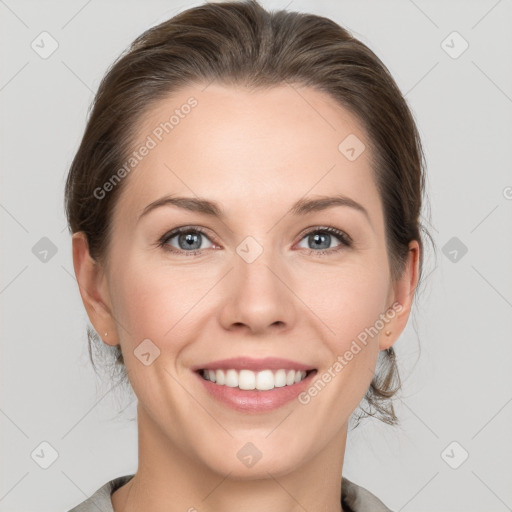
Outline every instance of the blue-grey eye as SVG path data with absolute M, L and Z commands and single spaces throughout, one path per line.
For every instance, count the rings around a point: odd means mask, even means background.
M 332 241 L 337 239 L 338 241 L 337 246 L 342 245 L 346 245 L 346 243 L 342 236 L 337 234 L 332 235 L 324 230 L 316 230 L 311 232 L 304 237 L 303 240 L 306 240 L 307 246 L 305 247 L 299 244 L 299 247 L 310 249 L 317 249 L 321 250 L 332 249 L 331 244 Z
M 170 245 L 174 248 L 185 251 L 185 252 L 203 249 L 208 247 L 202 247 L 203 240 L 209 240 L 205 234 L 195 229 L 186 229 L 188 230 L 175 231 L 165 238 L 164 243 Z M 171 242 L 173 239 L 177 239 L 178 246 Z

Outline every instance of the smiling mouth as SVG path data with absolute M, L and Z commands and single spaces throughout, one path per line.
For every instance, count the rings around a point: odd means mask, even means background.
M 214 383 L 220 386 L 224 386 L 246 390 L 251 390 L 266 391 L 282 387 L 291 386 L 300 382 L 312 373 L 316 373 L 316 369 L 306 371 L 302 370 L 284 369 L 273 370 L 267 369 L 259 371 L 254 371 L 246 369 L 237 370 L 235 369 L 219 369 L 215 370 L 205 369 L 201 369 L 196 372 L 204 379 Z

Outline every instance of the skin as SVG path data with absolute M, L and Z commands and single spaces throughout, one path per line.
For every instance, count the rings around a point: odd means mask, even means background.
M 93 326 L 109 345 L 121 344 L 131 385 L 138 398 L 139 466 L 135 477 L 111 496 L 115 512 L 151 511 L 340 511 L 341 478 L 349 417 L 363 398 L 374 373 L 379 351 L 392 346 L 406 326 L 418 277 L 419 247 L 416 241 L 411 242 L 407 264 L 400 281 L 392 282 L 385 242 L 383 209 L 374 179 L 368 138 L 359 121 L 324 93 L 311 88 L 284 85 L 260 92 L 216 84 L 188 86 L 164 99 L 145 115 L 139 131 L 140 141 L 193 95 L 199 104 L 145 157 L 128 177 L 113 216 L 113 236 L 105 265 L 91 259 L 83 233 L 73 234 L 74 267 L 84 304 Z M 209 396 L 190 368 L 195 365 L 235 356 L 282 357 L 310 364 L 321 375 L 346 351 L 362 330 L 372 325 L 396 300 L 403 308 L 398 312 L 306 406 L 295 400 L 270 413 L 246 414 L 230 409 Z M 167 194 L 210 199 L 219 203 L 226 213 L 222 220 L 173 206 L 160 207 L 138 220 L 141 211 L 151 202 Z M 369 218 L 350 206 L 337 206 L 298 217 L 287 213 L 293 203 L 301 199 L 342 193 L 364 206 Z M 199 255 L 185 255 L 186 246 L 176 237 L 166 243 L 182 254 L 169 252 L 156 245 L 160 237 L 178 226 L 200 226 L 206 230 Z M 331 253 L 322 255 L 304 231 L 327 226 L 337 228 L 354 239 L 351 247 L 343 246 L 334 235 L 321 246 Z M 354 134 L 366 144 L 366 150 L 352 163 L 337 148 L 347 135 Z M 263 247 L 263 253 L 250 264 L 237 254 L 236 248 L 249 235 Z M 137 346 L 148 337 L 161 352 L 151 365 L 146 366 L 133 354 Z M 250 469 L 240 462 L 236 453 L 249 441 L 261 451 L 263 457 Z

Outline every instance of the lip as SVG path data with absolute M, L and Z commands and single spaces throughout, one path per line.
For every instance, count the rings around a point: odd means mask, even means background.
M 297 398 L 297 396 L 308 388 L 311 384 L 314 377 L 317 373 L 317 370 L 308 371 L 307 375 L 302 381 L 293 384 L 264 391 L 256 390 L 243 390 L 223 385 L 219 385 L 203 378 L 200 369 L 194 371 L 194 374 L 204 387 L 209 396 L 213 398 L 216 402 L 227 406 L 235 411 L 254 414 L 270 412 L 280 408 Z M 267 365 L 266 369 L 271 369 Z M 244 368 L 248 369 L 246 365 Z
M 190 369 L 196 372 L 203 369 L 214 370 L 222 369 L 221 370 L 233 369 L 238 370 L 246 369 L 254 371 L 262 371 L 268 369 L 273 370 L 277 370 L 281 369 L 290 370 L 310 371 L 315 369 L 314 367 L 288 359 L 271 357 L 257 359 L 249 357 L 238 357 L 220 360 L 195 366 Z

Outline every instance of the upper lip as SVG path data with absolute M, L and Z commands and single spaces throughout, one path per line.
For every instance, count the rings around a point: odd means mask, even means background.
M 237 358 L 232 358 L 220 360 L 193 367 L 192 370 L 196 371 L 204 369 L 210 370 L 225 369 L 232 369 L 239 370 L 246 369 L 254 371 L 260 371 L 268 369 L 273 370 L 277 370 L 281 369 L 306 371 L 313 370 L 314 367 L 292 360 L 280 358 L 269 357 L 258 359 L 247 357 L 235 357 Z

